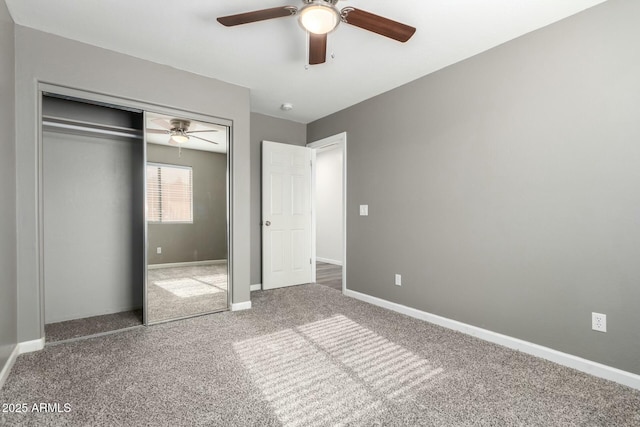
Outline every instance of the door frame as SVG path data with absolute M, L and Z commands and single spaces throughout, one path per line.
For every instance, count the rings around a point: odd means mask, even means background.
M 342 243 L 342 292 L 344 296 L 347 289 L 347 193 L 347 132 L 341 132 L 341 133 L 331 136 L 306 144 L 306 146 L 313 149 L 312 163 L 313 167 L 312 172 L 312 195 L 311 199 L 312 207 L 312 259 L 315 267 L 317 254 L 316 253 L 316 213 L 316 175 L 317 171 L 316 158 L 316 150 L 330 146 L 335 145 L 341 150 L 343 158 L 342 193 L 343 202 L 342 223 L 343 230 Z M 312 279 L 315 284 L 316 278 L 316 269 L 313 267 Z

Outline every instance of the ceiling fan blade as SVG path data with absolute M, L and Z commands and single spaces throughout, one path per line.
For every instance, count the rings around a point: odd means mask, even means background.
M 146 133 L 153 134 L 165 134 L 165 135 L 170 133 L 170 131 L 166 130 L 157 129 L 153 129 L 147 128 L 146 131 Z
M 326 60 L 327 34 L 319 34 L 309 33 L 309 65 L 315 65 L 320 64 L 325 62 Z
M 211 129 L 207 130 L 202 130 L 188 131 L 184 132 L 187 134 L 198 133 L 207 133 L 218 132 L 218 130 L 216 129 Z
M 228 27 L 265 20 L 294 15 L 297 13 L 297 8 L 293 6 L 285 6 L 281 7 L 278 7 L 260 10 L 222 17 L 217 18 L 218 22 Z
M 415 28 L 362 10 L 348 7 L 342 9 L 341 14 L 344 22 L 381 35 L 388 37 L 401 42 L 405 42 L 410 39 L 416 30 Z
M 190 138 L 198 139 L 209 143 L 216 144 L 217 146 L 218 142 L 213 141 L 198 137 L 194 135 L 189 135 Z
M 170 130 L 173 128 L 172 127 L 168 120 L 163 118 L 153 118 L 152 121 L 156 124 L 168 130 Z

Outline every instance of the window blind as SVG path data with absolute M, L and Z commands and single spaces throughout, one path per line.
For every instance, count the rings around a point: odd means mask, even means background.
M 193 223 L 193 213 L 192 209 L 193 203 L 192 172 L 192 167 L 147 163 L 147 218 L 148 222 L 169 223 Z

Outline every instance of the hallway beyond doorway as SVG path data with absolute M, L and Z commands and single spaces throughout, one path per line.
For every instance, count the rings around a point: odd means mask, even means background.
M 342 266 L 321 262 L 316 262 L 316 283 L 341 291 L 342 291 Z

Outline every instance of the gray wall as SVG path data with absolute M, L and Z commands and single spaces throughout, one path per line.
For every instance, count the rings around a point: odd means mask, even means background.
M 261 228 L 260 224 L 261 218 L 261 142 L 264 140 L 302 146 L 307 143 L 306 125 L 257 113 L 251 113 L 251 146 L 250 150 L 251 168 L 251 224 L 250 228 L 251 238 L 251 284 L 262 284 Z
M 250 181 L 249 140 L 250 102 L 248 89 L 81 43 L 16 25 L 16 150 L 17 180 L 18 254 L 17 268 L 18 282 L 18 341 L 27 341 L 42 338 L 40 273 L 38 249 L 38 202 L 37 82 L 45 82 L 179 109 L 233 120 L 233 239 L 233 303 L 249 301 L 249 225 Z
M 140 202 L 143 184 L 143 141 L 113 137 L 106 138 L 93 135 L 78 135 L 44 131 L 43 136 L 43 182 L 44 212 L 43 219 L 45 324 L 131 310 L 142 307 L 144 277 L 143 262 L 144 210 Z
M 348 206 L 347 287 L 354 290 L 640 374 L 640 226 L 640 96 L 639 1 L 613 0 L 308 125 L 309 141 L 348 131 Z M 608 333 L 591 331 L 591 311 L 607 313 Z M 358 204 L 369 204 L 369 217 L 358 217 Z M 393 286 L 394 273 L 403 274 L 402 287 Z
M 45 324 L 136 309 L 142 307 L 144 274 L 144 207 L 142 203 L 144 175 L 143 143 L 141 138 L 135 139 L 101 135 L 93 133 L 44 128 L 42 157 L 43 173 L 43 246 L 44 250 L 43 277 L 45 301 Z M 118 109 L 51 97 L 44 97 L 42 104 L 43 115 L 142 130 L 142 114 Z
M 193 195 L 193 224 L 148 224 L 148 264 L 157 264 L 227 259 L 226 234 L 226 154 L 195 150 L 183 149 L 179 158 L 177 148 L 153 144 L 147 144 L 147 161 L 192 167 Z M 157 247 L 162 247 L 162 254 L 157 254 Z
M 14 24 L 9 14 L 4 1 L 0 1 L 0 67 L 0 129 L 4 130 L 0 134 L 0 189 L 0 340 L 0 372 L 17 343 L 17 297 L 16 274 L 16 196 L 14 122 L 15 117 L 14 110 Z

